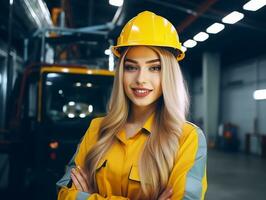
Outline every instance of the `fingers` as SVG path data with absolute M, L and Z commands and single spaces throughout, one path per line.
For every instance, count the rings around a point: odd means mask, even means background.
M 74 185 L 77 190 L 82 191 L 83 191 L 83 189 L 75 174 L 75 170 L 73 168 L 71 171 L 71 178 Z
M 77 168 L 80 173 L 80 174 L 83 178 L 87 185 L 90 185 L 88 183 L 88 179 L 87 175 L 83 169 L 79 166 L 77 166 Z
M 82 170 L 78 170 L 77 168 L 73 168 L 71 171 L 71 178 L 73 182 L 73 183 L 77 190 L 85 192 L 89 192 L 86 176 L 85 174 L 82 175 L 81 173 L 85 173 L 80 171 Z
M 158 200 L 170 200 L 171 196 L 172 196 L 173 192 L 172 188 L 166 188 L 160 196 Z

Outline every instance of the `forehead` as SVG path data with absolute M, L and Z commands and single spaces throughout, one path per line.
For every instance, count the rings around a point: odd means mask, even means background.
M 135 60 L 146 60 L 159 59 L 159 55 L 151 48 L 146 46 L 134 46 L 129 48 L 127 52 L 126 57 L 127 58 Z

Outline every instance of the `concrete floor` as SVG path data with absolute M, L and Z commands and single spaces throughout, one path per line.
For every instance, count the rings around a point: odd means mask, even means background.
M 257 200 L 266 200 L 266 159 L 256 156 L 248 156 L 244 154 L 234 153 L 227 153 L 215 151 L 208 151 L 208 189 L 205 200 L 244 200 L 248 199 Z
M 208 167 L 207 171 L 208 175 L 208 188 L 205 200 L 266 200 L 266 159 L 263 159 L 257 156 L 248 156 L 244 154 L 236 153 L 227 153 L 211 150 L 208 151 Z M 37 200 L 55 200 L 55 182 L 60 178 L 57 178 L 48 173 L 40 173 L 43 175 L 38 177 L 42 180 L 41 184 L 37 182 L 31 185 L 23 191 L 14 193 L 14 190 L 8 191 L 0 191 L 0 199 L 16 200 L 20 199 Z

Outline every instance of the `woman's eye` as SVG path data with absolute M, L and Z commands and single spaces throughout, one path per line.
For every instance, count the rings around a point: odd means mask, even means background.
M 125 68 L 126 71 L 133 71 L 137 70 L 137 67 L 126 65 Z
M 151 69 L 149 70 L 154 71 L 160 71 L 161 70 L 161 66 L 154 66 L 149 68 Z

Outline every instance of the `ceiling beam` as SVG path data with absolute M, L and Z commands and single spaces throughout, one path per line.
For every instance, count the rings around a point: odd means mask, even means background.
M 177 28 L 178 32 L 180 33 L 182 32 L 198 18 L 202 15 L 214 4 L 219 0 L 205 0 L 203 3 L 198 6 L 195 13 L 189 15 Z

